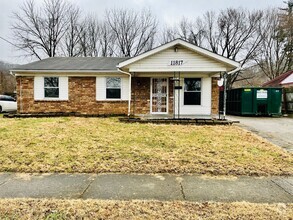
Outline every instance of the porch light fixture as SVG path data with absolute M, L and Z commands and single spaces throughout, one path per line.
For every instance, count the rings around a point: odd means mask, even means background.
M 174 48 L 174 52 L 178 52 L 178 47 L 176 45 Z
M 224 79 L 222 78 L 221 78 L 217 81 L 217 85 L 220 87 L 222 87 L 224 83 Z

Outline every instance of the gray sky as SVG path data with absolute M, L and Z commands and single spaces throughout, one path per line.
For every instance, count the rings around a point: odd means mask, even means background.
M 283 0 L 68 0 L 79 6 L 84 13 L 88 13 L 95 14 L 102 19 L 103 15 L 103 12 L 108 8 L 118 7 L 140 9 L 145 7 L 149 8 L 157 17 L 161 25 L 168 24 L 166 25 L 171 25 L 177 22 L 183 16 L 191 19 L 201 15 L 208 10 L 212 10 L 216 11 L 230 7 L 241 7 L 249 9 L 264 9 L 268 7 L 278 7 L 283 6 Z M 9 28 L 12 21 L 11 17 L 13 11 L 18 11 L 19 6 L 25 1 L 23 0 L 0 0 L 0 36 L 9 40 L 13 37 Z M 0 39 L 0 60 L 12 63 L 26 63 L 32 61 L 32 60 L 28 58 L 20 57 L 21 53 L 8 43 Z M 40 3 L 44 0 L 34 0 L 38 3 Z

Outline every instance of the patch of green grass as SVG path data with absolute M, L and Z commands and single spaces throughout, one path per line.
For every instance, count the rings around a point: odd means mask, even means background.
M 203 126 L 181 125 L 132 124 L 120 123 L 117 118 L 84 118 L 66 117 L 64 118 L 42 118 L 12 119 L 0 118 L 0 171 L 33 172 L 91 172 L 95 173 L 112 172 L 157 173 L 167 172 L 174 173 L 192 173 L 222 175 L 293 175 L 293 155 L 288 153 L 253 134 L 236 126 Z

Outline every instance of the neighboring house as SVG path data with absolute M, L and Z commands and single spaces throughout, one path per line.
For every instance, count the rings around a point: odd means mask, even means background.
M 282 74 L 274 79 L 267 82 L 262 85 L 265 87 L 285 87 L 285 88 L 289 87 L 293 87 L 293 70 L 291 70 L 287 72 Z
M 179 39 L 177 39 L 135 57 L 131 58 L 117 58 L 105 57 L 93 58 L 89 57 L 81 58 L 50 58 L 17 67 L 10 71 L 17 76 L 18 113 L 66 112 L 75 112 L 83 114 L 106 114 L 153 115 L 166 117 L 179 114 L 183 116 L 201 116 L 208 117 L 218 112 L 218 100 L 219 96 L 217 80 L 221 72 L 229 72 L 240 67 L 239 63 Z

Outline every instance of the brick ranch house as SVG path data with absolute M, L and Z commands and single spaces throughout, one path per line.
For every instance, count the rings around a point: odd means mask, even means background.
M 51 113 L 56 112 L 90 114 L 118 114 L 148 116 L 161 116 L 165 117 L 179 115 L 183 117 L 192 116 L 201 116 L 209 118 L 213 114 L 217 114 L 219 93 L 217 83 L 220 73 L 233 71 L 239 68 L 239 63 L 179 39 L 175 40 L 132 58 L 90 57 L 50 58 L 20 66 L 10 71 L 16 76 L 17 84 L 17 91 L 18 113 Z

